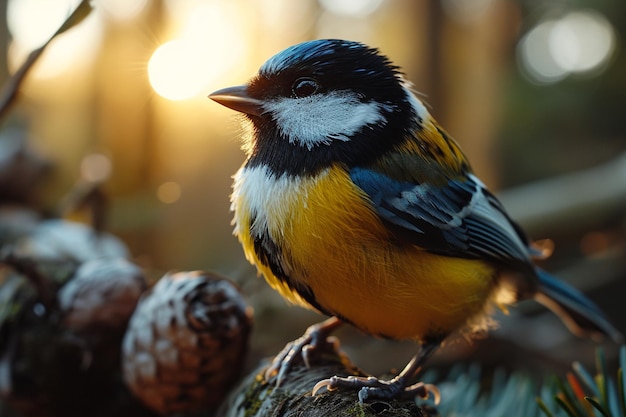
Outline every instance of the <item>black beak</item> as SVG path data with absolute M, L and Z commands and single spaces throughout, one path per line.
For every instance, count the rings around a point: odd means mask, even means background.
M 239 86 L 230 87 L 218 90 L 210 94 L 208 97 L 218 103 L 232 109 L 249 115 L 260 116 L 263 112 L 262 101 L 248 96 L 247 85 L 243 85 Z

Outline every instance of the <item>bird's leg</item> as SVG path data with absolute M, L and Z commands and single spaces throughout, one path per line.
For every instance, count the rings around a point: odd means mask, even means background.
M 337 339 L 328 337 L 334 330 L 342 324 L 341 320 L 335 317 L 332 317 L 322 322 L 315 324 L 307 328 L 303 336 L 287 344 L 279 354 L 275 357 L 265 373 L 265 378 L 268 382 L 276 375 L 276 387 L 280 385 L 293 363 L 301 358 L 308 369 L 310 368 L 311 356 L 313 353 L 326 350 L 338 351 L 339 343 Z
M 440 341 L 424 344 L 420 350 L 397 376 L 389 380 L 380 380 L 374 377 L 360 377 L 354 376 L 342 377 L 334 376 L 328 379 L 318 382 L 313 389 L 312 395 L 315 395 L 321 388 L 325 387 L 330 391 L 341 388 L 354 390 L 358 390 L 358 398 L 361 403 L 366 401 L 375 399 L 388 400 L 394 398 L 418 397 L 425 398 L 432 394 L 437 404 L 439 400 L 439 390 L 433 385 L 420 382 L 409 385 L 413 379 L 419 372 L 424 364 L 439 346 Z

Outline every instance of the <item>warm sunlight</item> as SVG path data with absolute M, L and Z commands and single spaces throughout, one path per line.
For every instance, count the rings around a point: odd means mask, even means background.
M 127 21 L 137 17 L 146 7 L 148 0 L 98 0 L 94 7 L 100 7 L 115 19 Z
M 13 41 L 31 50 L 40 46 L 56 31 L 80 1 L 78 0 L 60 0 L 56 1 L 42 0 L 9 0 L 7 4 L 7 22 L 9 30 L 13 37 Z
M 172 100 L 182 100 L 206 93 L 209 83 L 213 82 L 216 78 L 229 72 L 237 65 L 241 64 L 246 54 L 244 36 L 232 22 L 236 20 L 236 9 L 225 3 L 212 2 L 207 4 L 200 5 L 189 11 L 183 31 L 178 38 L 165 43 L 155 50 L 148 64 L 148 72 L 151 85 L 160 96 Z
M 9 0 L 7 7 L 7 23 L 13 38 L 9 51 L 9 66 L 11 71 L 15 71 L 23 62 L 31 51 L 43 45 L 62 24 L 79 2 L 75 0 L 61 0 L 57 1 L 41 0 Z M 101 37 L 101 23 L 93 14 L 68 32 L 61 35 L 50 44 L 40 61 L 33 69 L 33 77 L 39 79 L 48 79 L 56 77 L 70 68 L 74 68 L 89 64 L 97 53 Z
M 153 54 L 148 64 L 148 73 L 150 82 L 153 88 L 160 96 L 172 100 L 180 100 L 190 98 L 202 91 L 206 83 L 206 70 L 210 69 L 211 61 L 207 57 L 200 54 L 195 50 L 193 44 L 182 40 L 174 40 L 161 45 Z

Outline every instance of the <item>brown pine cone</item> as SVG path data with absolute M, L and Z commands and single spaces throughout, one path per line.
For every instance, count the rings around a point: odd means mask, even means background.
M 239 375 L 244 362 L 252 320 L 252 311 L 246 304 L 236 286 L 226 279 L 211 273 L 194 271 L 166 275 L 149 291 L 142 297 L 129 324 L 123 344 L 122 360 L 125 381 L 135 395 L 151 408 L 164 415 L 176 412 L 190 412 L 204 410 L 218 405 L 225 396 L 227 391 Z
M 147 287 L 146 280 L 141 269 L 136 265 L 122 258 L 114 259 L 99 258 L 87 261 L 79 266 L 72 279 L 62 287 L 58 294 L 59 305 L 63 314 L 63 322 L 69 328 L 78 333 L 88 332 L 92 328 L 97 331 L 124 331 L 136 305 L 142 293 Z

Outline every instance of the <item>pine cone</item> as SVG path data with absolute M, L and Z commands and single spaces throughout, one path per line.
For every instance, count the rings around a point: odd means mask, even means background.
M 140 268 L 126 259 L 118 259 L 96 259 L 90 260 L 80 265 L 72 279 L 60 290 L 58 295 L 59 305 L 64 316 L 64 323 L 67 327 L 80 334 L 88 332 L 92 329 L 98 332 L 124 330 L 141 295 L 148 285 Z
M 109 259 L 122 258 L 128 258 L 129 253 L 125 244 L 115 236 L 103 232 L 99 233 L 89 226 L 76 222 L 60 219 L 53 219 L 40 222 L 29 237 L 19 242 L 16 246 L 16 251 L 22 256 L 28 256 L 38 260 L 47 259 L 59 259 L 81 263 L 92 259 L 105 258 Z
M 80 409 L 79 405 L 85 396 L 81 389 L 85 386 L 84 381 L 90 371 L 92 357 L 88 346 L 79 338 L 60 324 L 57 313 L 49 310 L 40 302 L 36 289 L 21 275 L 5 268 L 0 273 L 0 397 L 22 416 L 69 416 L 68 409 Z
M 6 252 L 3 257 L 4 267 L 0 266 L 0 397 L 23 416 L 87 416 L 97 412 L 101 415 L 122 415 L 120 411 L 137 409 L 138 401 L 131 398 L 121 381 L 120 348 L 129 319 L 146 284 L 141 269 L 125 259 L 92 259 L 78 265 L 72 259 L 66 262 L 56 259 L 36 260 Z M 131 412 L 135 416 L 143 415 L 138 412 Z
M 123 344 L 123 366 L 125 381 L 137 397 L 154 410 L 164 415 L 176 412 L 190 412 L 203 410 L 218 405 L 225 396 L 228 389 L 239 375 L 247 348 L 252 319 L 251 309 L 247 306 L 237 288 L 230 281 L 211 273 L 195 271 L 165 275 L 153 289 L 143 296 L 130 322 Z

